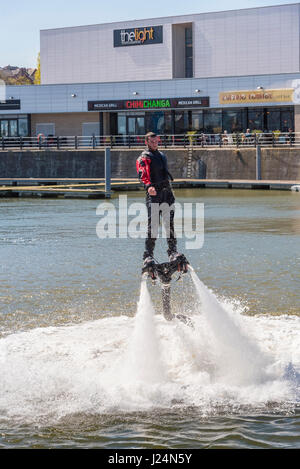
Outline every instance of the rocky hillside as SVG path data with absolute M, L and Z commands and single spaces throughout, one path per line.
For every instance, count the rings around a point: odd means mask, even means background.
M 0 67 L 0 79 L 4 80 L 6 84 L 13 85 L 24 85 L 28 84 L 29 85 L 34 84 L 35 73 L 37 69 L 33 68 L 27 68 L 8 65 L 8 66 L 4 67 Z

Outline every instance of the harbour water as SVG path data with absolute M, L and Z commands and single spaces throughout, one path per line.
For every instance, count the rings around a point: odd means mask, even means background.
M 179 322 L 166 322 L 161 313 L 160 287 L 141 282 L 140 272 L 144 239 L 99 239 L 96 234 L 98 200 L 28 199 L 0 199 L 0 421 L 0 448 L 299 448 L 300 347 L 299 318 L 300 203 L 299 194 L 285 191 L 264 191 L 199 189 L 176 191 L 177 202 L 204 202 L 205 224 L 204 246 L 199 250 L 185 250 L 184 239 L 179 239 L 179 250 L 184 251 L 195 271 L 172 285 L 172 311 L 187 314 L 194 320 L 194 330 Z M 156 258 L 166 261 L 166 241 L 161 239 L 157 241 Z M 143 193 L 129 193 L 128 202 L 143 202 Z M 117 208 L 118 198 L 110 200 Z

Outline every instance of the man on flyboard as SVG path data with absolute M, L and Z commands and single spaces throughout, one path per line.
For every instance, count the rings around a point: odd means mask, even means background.
M 148 224 L 147 237 L 145 243 L 145 249 L 143 257 L 144 262 L 143 266 L 143 270 L 148 270 L 155 264 L 153 256 L 158 230 L 159 217 L 153 214 L 162 215 L 163 220 L 167 235 L 168 250 L 169 262 L 174 262 L 178 258 L 185 257 L 177 252 L 177 242 L 174 229 L 174 206 L 175 198 L 170 183 L 173 179 L 168 170 L 167 159 L 165 155 L 158 150 L 159 138 L 154 132 L 148 132 L 145 137 L 145 142 L 147 147 L 138 158 L 136 162 L 136 167 L 139 179 L 143 183 L 146 190 L 146 203 L 148 214 Z M 165 204 L 160 208 L 158 212 L 154 210 L 154 205 Z M 163 209 L 164 205 L 168 210 Z

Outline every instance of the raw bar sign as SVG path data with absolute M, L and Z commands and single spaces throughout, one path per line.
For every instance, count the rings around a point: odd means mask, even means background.
M 257 103 L 280 102 L 292 102 L 294 89 L 264 89 L 260 90 L 251 90 L 241 91 L 223 92 L 219 93 L 219 103 L 224 105 L 229 104 Z
M 201 107 L 209 107 L 209 97 L 192 97 L 188 98 L 164 98 L 154 99 L 132 100 L 99 101 L 88 101 L 88 111 L 105 111 L 128 110 L 144 110 L 167 109 L 187 109 Z
M 114 35 L 114 47 L 131 46 L 135 45 L 154 44 L 163 43 L 163 26 L 149 26 L 151 27 L 136 28 L 116 30 L 113 31 Z

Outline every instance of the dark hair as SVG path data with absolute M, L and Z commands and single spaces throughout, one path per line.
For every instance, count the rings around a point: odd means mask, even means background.
M 152 137 L 156 137 L 157 136 L 156 133 L 152 132 L 148 132 L 145 136 L 146 141 L 148 141 L 148 139 Z

